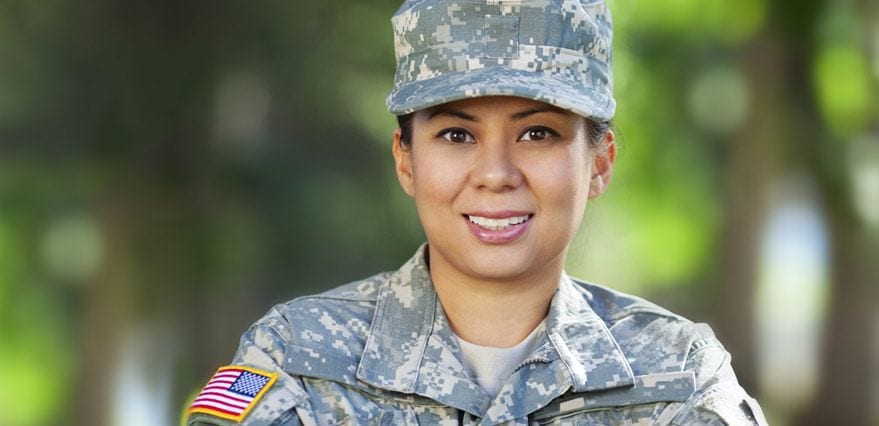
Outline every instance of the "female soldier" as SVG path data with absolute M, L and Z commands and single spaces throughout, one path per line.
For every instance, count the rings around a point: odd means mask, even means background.
M 693 323 L 638 298 L 569 278 L 563 271 L 564 258 L 589 200 L 605 191 L 611 177 L 616 147 L 608 123 L 615 111 L 611 79 L 611 20 L 603 0 L 407 0 L 393 18 L 398 73 L 387 106 L 400 120 L 392 148 L 402 189 L 413 198 L 428 241 L 400 268 L 311 297 L 302 298 L 277 306 L 245 333 L 232 365 L 219 370 L 191 406 L 189 425 L 385 424 L 765 424 L 760 408 L 737 383 L 728 355 L 707 326 Z

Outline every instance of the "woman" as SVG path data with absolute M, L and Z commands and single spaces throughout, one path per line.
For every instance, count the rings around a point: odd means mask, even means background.
M 277 306 L 245 333 L 232 365 L 220 369 L 191 406 L 189 424 L 575 424 L 766 424 L 758 405 L 737 383 L 727 354 L 707 326 L 693 323 L 640 299 L 570 278 L 563 272 L 564 257 L 579 226 L 588 200 L 603 193 L 611 179 L 616 147 L 608 122 L 614 114 L 610 63 L 611 29 L 609 12 L 602 0 L 409 0 L 393 17 L 398 65 L 394 88 L 387 101 L 399 121 L 392 149 L 402 190 L 413 198 L 428 242 L 400 269 Z

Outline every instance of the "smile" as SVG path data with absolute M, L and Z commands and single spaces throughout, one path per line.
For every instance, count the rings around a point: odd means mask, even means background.
M 516 225 L 524 223 L 530 219 L 531 215 L 526 215 L 504 218 L 489 218 L 472 215 L 467 215 L 470 222 L 483 228 L 494 231 L 499 231 L 504 230 Z

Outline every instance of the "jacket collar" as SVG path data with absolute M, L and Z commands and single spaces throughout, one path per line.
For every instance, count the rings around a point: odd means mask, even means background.
M 571 375 L 573 390 L 578 393 L 633 385 L 634 375 L 627 359 L 605 323 L 593 310 L 590 305 L 592 294 L 572 281 L 568 276 L 563 274 L 557 293 L 553 298 L 547 320 L 547 332 L 552 343 Z
M 422 245 L 413 257 L 396 272 L 390 275 L 386 284 L 379 291 L 376 302 L 376 307 L 370 331 L 357 372 L 358 379 L 383 389 L 405 393 L 413 393 L 427 342 L 431 334 L 438 304 L 424 257 L 426 245 Z
M 492 404 L 492 398 L 469 377 L 460 361 L 459 349 L 437 298 L 426 263 L 426 245 L 423 245 L 409 261 L 390 277 L 379 293 L 371 329 L 357 372 L 357 379 L 377 387 L 395 392 L 419 394 L 482 417 Z M 526 363 L 555 364 L 559 359 L 564 367 L 548 365 L 528 372 L 529 376 L 536 377 L 543 375 L 557 383 L 561 369 L 566 383 L 550 394 L 542 394 L 540 398 L 544 405 L 570 388 L 576 392 L 592 391 L 634 384 L 633 373 L 624 355 L 603 321 L 589 306 L 591 295 L 564 275 L 551 304 L 546 323 L 546 335 L 540 337 L 543 342 Z M 527 388 L 519 391 L 537 392 Z

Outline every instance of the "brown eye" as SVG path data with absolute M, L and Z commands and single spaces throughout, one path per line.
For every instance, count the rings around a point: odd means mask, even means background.
M 475 142 L 475 140 L 470 133 L 463 129 L 457 128 L 443 130 L 438 136 L 450 142 L 455 143 L 471 143 Z
M 532 140 L 541 140 L 546 138 L 546 131 L 542 129 L 533 129 L 528 132 L 528 137 Z
M 544 127 L 535 127 L 527 130 L 524 133 L 520 138 L 520 140 L 525 141 L 540 141 L 559 135 L 551 129 Z

